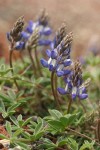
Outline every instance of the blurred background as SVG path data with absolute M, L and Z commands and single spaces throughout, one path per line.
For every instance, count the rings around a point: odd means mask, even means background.
M 28 20 L 35 20 L 39 13 L 41 9 L 45 8 L 49 15 L 50 19 L 50 25 L 53 27 L 54 31 L 58 29 L 61 25 L 62 22 L 65 21 L 67 25 L 68 29 L 68 31 L 72 31 L 74 35 L 73 48 L 75 57 L 80 57 L 80 55 L 86 55 L 89 49 L 93 48 L 93 47 L 99 51 L 100 51 L 100 0 L 83 0 L 85 1 L 79 0 L 0 0 L 0 55 L 1 57 L 5 56 L 7 60 L 8 58 L 8 43 L 6 39 L 6 32 L 8 32 L 11 28 L 13 24 L 19 16 L 24 15 L 25 17 L 25 21 L 28 22 Z

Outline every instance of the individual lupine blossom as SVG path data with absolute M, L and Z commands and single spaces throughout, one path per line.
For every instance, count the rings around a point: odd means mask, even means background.
M 56 48 L 67 34 L 66 25 L 64 22 L 61 27 L 60 27 L 56 33 L 56 35 L 50 46 L 51 46 L 52 49 Z
M 27 26 L 25 31 L 22 32 L 23 36 L 24 39 L 25 37 L 26 41 L 34 31 L 36 27 L 37 29 L 38 27 L 39 31 L 40 37 L 38 42 L 40 46 L 47 46 L 51 44 L 51 40 L 50 40 L 47 38 L 51 35 L 52 31 L 50 27 L 48 25 L 48 15 L 44 12 L 46 11 L 42 11 L 42 12 L 37 21 L 35 22 L 34 22 L 31 20 L 29 21 L 28 26 Z
M 60 43 L 55 49 L 51 50 L 47 50 L 46 53 L 49 58 L 47 62 L 46 60 L 42 58 L 41 60 L 41 64 L 44 65 L 42 66 L 47 68 L 51 71 L 57 72 L 56 73 L 58 77 L 69 74 L 70 72 L 70 70 L 66 68 L 69 68 L 67 67 L 71 65 L 70 52 L 71 45 L 72 39 L 72 33 L 68 33 L 70 34 L 66 35 Z
M 10 32 L 7 33 L 7 39 L 9 40 L 11 48 L 10 46 L 10 48 L 11 50 L 16 49 L 16 44 L 17 46 L 19 42 L 22 38 L 22 32 L 24 25 L 24 18 L 22 15 L 15 23 L 13 27 Z M 20 44 L 22 48 L 24 46 L 24 42 L 22 42 Z
M 74 64 L 74 66 L 70 74 L 69 75 L 64 77 L 64 82 L 65 80 L 66 85 L 65 89 L 61 88 L 58 88 L 58 92 L 63 95 L 64 94 L 71 94 L 72 98 L 72 99 L 76 99 L 76 97 L 77 97 L 82 100 L 82 99 L 86 99 L 88 96 L 87 92 L 87 88 L 89 84 L 89 80 L 88 80 L 85 82 L 84 83 L 82 77 L 82 73 L 81 64 L 78 62 L 80 61 L 76 61 Z

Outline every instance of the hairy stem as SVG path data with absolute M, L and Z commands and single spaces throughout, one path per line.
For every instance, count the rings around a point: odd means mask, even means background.
M 25 64 L 25 62 L 22 55 L 22 51 L 20 51 L 20 58 L 23 64 L 24 62 Z
M 55 81 L 54 79 L 55 83 L 55 93 L 58 100 L 60 104 L 63 104 L 63 100 L 61 98 L 59 94 L 58 96 L 57 87 L 57 75 L 55 73 Z
M 38 57 L 37 48 L 35 46 L 35 57 L 37 65 L 37 68 L 39 72 L 40 76 L 43 76 L 40 65 Z
M 93 139 L 86 135 L 74 130 L 70 128 L 65 129 L 68 131 L 70 131 L 81 136 L 82 137 L 83 137 L 92 141 L 96 140 L 94 139 Z M 100 144 L 99 143 L 95 141 L 96 144 L 100 146 Z
M 9 58 L 10 66 L 12 74 L 13 76 L 14 74 L 14 73 L 12 61 L 13 50 L 10 50 Z M 13 79 L 16 86 L 19 92 L 19 87 L 17 82 L 15 78 Z
M 99 142 L 100 142 L 100 119 L 98 119 L 97 123 L 96 132 L 96 136 Z
M 72 106 L 72 101 L 73 101 L 71 96 L 69 94 L 68 99 L 69 97 L 69 102 L 67 112 L 68 114 L 70 112 L 71 104 Z
M 55 85 L 54 76 L 55 75 L 54 71 L 52 71 L 51 76 L 51 86 L 53 95 L 56 102 L 57 108 L 61 108 L 60 107 L 57 97 L 55 90 L 55 86 L 54 83 Z
M 86 114 L 86 109 L 84 105 L 79 98 L 79 102 L 83 109 Z
M 28 49 L 29 56 L 32 64 L 32 68 L 35 76 L 37 75 L 36 67 L 31 53 L 31 50 Z

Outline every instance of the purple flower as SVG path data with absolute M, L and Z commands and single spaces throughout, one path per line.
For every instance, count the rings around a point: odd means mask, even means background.
M 46 60 L 42 58 L 40 61 L 43 66 L 43 67 L 47 67 L 50 71 L 54 71 L 56 69 L 57 63 L 57 54 L 58 56 L 57 50 L 51 50 L 53 51 L 47 50 L 47 52 L 46 52 L 49 58 L 47 62 Z
M 25 42 L 26 41 L 29 39 L 30 35 L 30 34 L 24 31 L 21 32 L 21 36 Z
M 51 40 L 39 39 L 38 44 L 41 46 L 46 46 L 50 45 L 51 41 Z
M 28 33 L 32 34 L 36 27 L 39 25 L 38 22 L 34 22 L 31 20 L 30 20 L 27 27 L 26 28 L 26 32 L 30 32 Z
M 16 42 L 15 47 L 16 50 L 21 50 L 25 49 L 25 42 L 24 42 L 18 41 L 20 42 Z
M 59 87 L 57 90 L 58 90 L 58 92 L 62 95 L 64 95 L 68 92 L 64 89 Z

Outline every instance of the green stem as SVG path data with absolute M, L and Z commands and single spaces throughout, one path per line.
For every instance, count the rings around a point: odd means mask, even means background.
M 100 119 L 98 119 L 97 123 L 96 132 L 96 136 L 99 142 L 100 142 Z
M 83 137 L 92 141 L 96 140 L 94 139 L 93 139 L 84 134 L 81 133 L 70 128 L 65 129 L 68 131 L 70 131 L 81 136 L 82 137 Z M 99 143 L 95 141 L 96 144 L 100 146 L 100 144 Z
M 72 106 L 72 101 L 73 101 L 71 96 L 68 96 L 69 100 L 69 102 L 67 112 L 68 114 L 70 112 L 71 104 Z
M 53 95 L 56 102 L 57 108 L 61 108 L 60 107 L 57 97 L 55 90 L 55 86 L 54 83 L 55 85 L 54 76 L 55 75 L 54 71 L 52 71 L 51 76 L 51 86 Z
M 22 51 L 20 51 L 20 58 L 23 64 L 24 62 L 25 64 L 25 62 L 22 55 Z
M 32 68 L 35 76 L 37 75 L 36 67 L 31 53 L 31 50 L 28 49 L 29 56 L 32 64 Z
M 82 107 L 85 113 L 86 113 L 86 109 L 84 105 L 83 104 L 80 99 L 78 99 L 80 104 Z
M 13 76 L 14 74 L 14 73 L 12 61 L 13 50 L 10 50 L 9 58 L 10 66 L 12 74 Z M 19 92 L 19 90 L 20 90 L 17 82 L 16 79 L 13 79 L 16 86 Z
M 43 76 L 40 65 L 38 57 L 37 48 L 35 46 L 35 57 L 37 65 L 37 68 L 39 72 L 40 76 Z
M 60 96 L 59 94 L 58 96 L 57 85 L 57 75 L 55 73 L 55 81 L 54 79 L 55 83 L 55 93 L 58 100 L 60 104 L 63 104 L 64 103 Z

